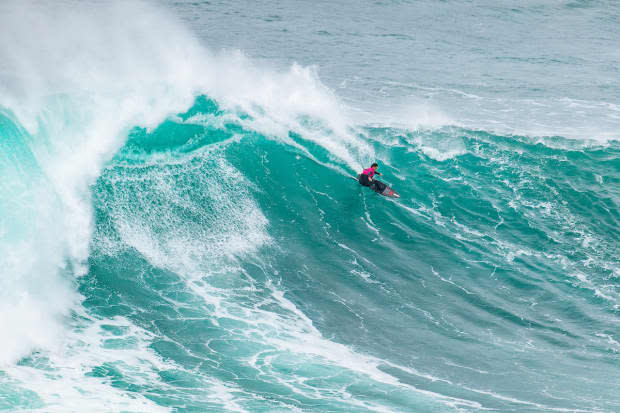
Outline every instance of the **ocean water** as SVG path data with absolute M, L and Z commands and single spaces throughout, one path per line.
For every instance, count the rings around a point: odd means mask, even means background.
M 25 412 L 620 412 L 620 129 L 620 5 L 614 1 L 567 0 L 512 2 L 483 1 L 253 2 L 186 1 L 114 2 L 66 1 L 2 1 L 0 13 L 0 411 Z M 350 179 L 373 161 L 402 198 L 383 198 Z

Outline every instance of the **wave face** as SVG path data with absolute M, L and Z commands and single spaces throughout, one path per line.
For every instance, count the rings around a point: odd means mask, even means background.
M 103 6 L 69 4 L 61 14 L 38 9 L 34 12 L 8 8 L 0 22 L 18 32 L 23 21 L 37 21 L 50 28 L 43 46 L 35 41 L 20 54 L 3 39 L 0 48 L 10 70 L 1 72 L 0 125 L 0 332 L 0 411 L 340 412 L 573 411 L 618 411 L 618 391 L 620 239 L 620 142 L 505 133 L 419 110 L 422 121 L 387 122 L 380 102 L 369 121 L 350 107 L 319 79 L 315 69 L 294 65 L 284 70 L 264 69 L 238 53 L 213 55 L 164 13 L 142 4 Z M 402 196 L 399 200 L 381 197 L 350 178 L 375 159 L 384 177 Z M 86 30 L 84 36 L 73 36 L 77 27 Z

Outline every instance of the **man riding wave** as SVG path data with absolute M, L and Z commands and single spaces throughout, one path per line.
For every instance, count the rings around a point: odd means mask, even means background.
M 373 178 L 375 174 L 382 175 L 382 174 L 376 171 L 378 167 L 378 163 L 373 163 L 370 168 L 364 169 L 362 173 L 359 176 L 359 182 L 361 185 L 369 187 L 376 192 L 380 193 L 384 191 L 387 185 L 377 180 L 374 180 Z

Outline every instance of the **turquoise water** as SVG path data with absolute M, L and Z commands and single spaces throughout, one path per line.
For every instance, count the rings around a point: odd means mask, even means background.
M 532 412 L 555 411 L 611 412 L 619 410 L 620 162 L 616 34 L 608 29 L 618 21 L 614 2 L 558 2 L 507 8 L 481 3 L 372 2 L 354 9 L 350 4 L 134 3 L 109 6 L 93 3 L 5 5 L 0 20 L 20 41 L 0 41 L 0 168 L 0 263 L 4 273 L 0 283 L 0 411 L 340 412 Z M 356 183 L 351 176 L 373 161 L 402 198 L 384 198 Z M 36 37 L 22 28 L 32 21 L 41 22 Z

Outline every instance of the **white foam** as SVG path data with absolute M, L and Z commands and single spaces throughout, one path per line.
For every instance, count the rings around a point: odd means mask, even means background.
M 44 182 L 51 194 L 50 199 L 37 198 L 40 210 L 53 211 L 49 224 L 36 229 L 46 239 L 24 246 L 17 261 L 24 267 L 8 269 L 16 281 L 8 288 L 12 292 L 21 291 L 32 297 L 32 284 L 27 278 L 38 281 L 45 278 L 55 285 L 57 301 L 34 299 L 38 304 L 11 305 L 19 314 L 6 310 L 0 324 L 12 328 L 3 332 L 15 342 L 7 346 L 21 350 L 17 353 L 2 351 L 4 361 L 16 359 L 28 353 L 33 346 L 48 346 L 54 339 L 28 340 L 26 330 L 51 337 L 60 324 L 51 322 L 66 313 L 76 300 L 66 282 L 59 278 L 59 269 L 67 259 L 74 275 L 83 274 L 93 227 L 93 215 L 88 187 L 95 182 L 103 166 L 125 141 L 129 129 L 135 125 L 153 127 L 166 117 L 187 110 L 197 94 L 206 93 L 225 108 L 250 114 L 251 118 L 243 120 L 246 126 L 280 139 L 287 139 L 290 129 L 326 148 L 334 160 L 344 161 L 351 169 L 360 170 L 362 161 L 374 158 L 373 150 L 350 130 L 346 110 L 335 95 L 320 82 L 315 68 L 293 65 L 286 73 L 255 65 L 237 51 L 213 55 L 173 19 L 151 5 L 138 2 L 88 3 L 44 3 L 33 1 L 7 1 L 0 4 L 0 25 L 7 35 L 0 38 L 0 106 L 10 110 L 31 135 L 28 143 L 45 177 Z M 3 245 L 3 256 L 15 254 L 14 234 L 4 234 L 11 243 Z M 43 260 L 41 250 L 49 251 L 48 262 L 28 265 L 28 256 Z M 38 318 L 46 313 L 50 332 L 36 328 Z M 242 250 L 245 240 L 238 238 L 236 242 Z M 138 235 L 129 242 L 140 243 Z M 228 244 L 234 251 L 234 242 L 231 238 Z M 7 320 L 19 320 L 23 310 L 22 323 Z
M 0 350 L 9 375 L 37 392 L 46 404 L 45 411 L 70 411 L 84 408 L 84 401 L 94 401 L 86 406 L 88 411 L 155 410 L 155 404 L 141 397 L 133 399 L 121 390 L 114 390 L 103 380 L 84 380 L 84 374 L 95 365 L 122 360 L 129 366 L 143 366 L 144 380 L 155 380 L 154 368 L 164 368 L 147 348 L 148 332 L 130 330 L 142 340 L 135 350 L 102 351 L 95 320 L 88 329 L 77 329 L 65 319 L 79 297 L 69 287 L 72 283 L 63 276 L 84 274 L 93 228 L 93 213 L 88 192 L 108 160 L 123 144 L 129 129 L 136 125 L 153 127 L 167 116 L 186 110 L 196 95 L 203 92 L 216 99 L 224 108 L 252 115 L 241 123 L 250 128 L 284 140 L 292 130 L 327 149 L 332 158 L 345 162 L 351 169 L 360 170 L 362 162 L 374 157 L 373 149 L 350 130 L 349 115 L 338 99 L 320 83 L 315 69 L 294 65 L 284 74 L 253 64 L 238 53 L 213 55 L 197 43 L 184 29 L 150 6 L 140 3 L 56 4 L 50 6 L 35 2 L 11 2 L 0 5 L 0 26 L 11 35 L 0 37 L 0 57 L 3 66 L 0 75 L 0 105 L 10 109 L 33 136 L 29 143 L 44 177 L 41 187 L 49 183 L 50 198 L 36 198 L 52 220 L 37 222 L 23 246 L 4 241 L 0 246 L 13 263 L 7 276 L 13 280 L 9 286 L 14 312 L 0 306 L 0 327 L 7 340 L 2 342 Z M 480 407 L 477 403 L 450 398 L 406 386 L 380 368 L 388 363 L 322 337 L 310 320 L 274 286 L 271 299 L 285 315 L 236 302 L 229 291 L 193 282 L 220 272 L 229 275 L 235 256 L 254 251 L 267 242 L 266 219 L 244 189 L 249 184 L 226 162 L 216 165 L 224 186 L 210 192 L 217 208 L 206 229 L 188 224 L 169 210 L 143 208 L 129 213 L 119 204 L 118 215 L 110 205 L 115 227 L 124 243 L 133 247 L 155 266 L 171 269 L 186 277 L 188 287 L 212 304 L 214 324 L 225 318 L 240 321 L 249 326 L 246 333 L 260 336 L 260 344 L 323 362 L 364 375 L 377 382 L 422 393 L 449 404 Z M 15 366 L 12 362 L 30 353 L 34 348 L 45 348 L 51 359 L 62 363 L 59 380 L 49 380 L 41 370 Z M 152 176 L 154 194 L 189 209 L 194 207 L 160 176 Z M 231 384 L 211 383 L 223 394 L 217 398 L 231 410 L 243 411 L 228 394 Z M 177 232 L 159 233 L 153 229 L 155 217 L 175 228 Z M 350 404 L 379 411 L 388 411 L 375 403 L 353 400 Z M 431 380 L 439 379 L 406 367 L 389 366 Z M 112 240 L 106 240 L 105 248 L 114 248 Z M 7 241 L 15 234 L 4 232 Z M 63 272 L 65 261 L 72 264 Z M 235 185 L 231 193 L 226 184 Z
M 405 367 L 371 356 L 360 353 L 343 344 L 332 341 L 324 337 L 309 318 L 284 296 L 284 292 L 268 281 L 264 288 L 254 284 L 249 274 L 245 273 L 245 278 L 250 280 L 249 288 L 236 288 L 236 293 L 211 285 L 210 278 L 217 273 L 226 274 L 227 278 L 235 278 L 240 269 L 234 269 L 227 265 L 227 258 L 217 253 L 205 255 L 195 246 L 205 242 L 199 236 L 197 244 L 189 237 L 181 235 L 184 231 L 176 231 L 172 234 L 183 248 L 170 247 L 177 244 L 169 242 L 162 244 L 149 228 L 148 220 L 142 220 L 130 230 L 134 233 L 129 239 L 130 244 L 140 251 L 152 264 L 175 270 L 187 280 L 186 286 L 213 306 L 211 320 L 216 326 L 235 321 L 235 327 L 231 330 L 229 339 L 253 343 L 249 348 L 257 348 L 256 352 L 248 356 L 244 363 L 259 370 L 262 380 L 269 382 L 274 381 L 295 393 L 313 399 L 335 398 L 340 403 L 380 412 L 388 412 L 393 410 L 380 404 L 360 399 L 347 391 L 347 387 L 317 387 L 304 384 L 308 378 L 303 373 L 282 375 L 274 365 L 279 357 L 294 357 L 302 361 L 307 368 L 315 364 L 322 366 L 327 365 L 365 377 L 382 385 L 393 386 L 398 390 L 428 397 L 429 403 L 438 402 L 453 406 L 482 407 L 476 402 L 448 397 L 401 383 L 398 378 L 384 371 L 385 366 L 432 381 L 448 381 L 416 370 L 411 367 Z M 216 219 L 239 221 L 243 217 L 236 215 L 227 216 L 231 212 L 216 211 Z M 254 296 L 257 289 L 270 293 L 258 301 Z M 212 344 L 220 339 L 208 340 L 206 344 L 214 353 L 218 348 Z M 185 258 L 188 254 L 198 258 L 192 265 Z M 209 268 L 195 265 L 202 261 L 209 261 Z M 141 231 L 143 240 L 136 242 L 135 234 Z M 227 205 L 225 209 L 232 209 L 240 200 L 233 200 L 232 205 Z M 251 252 L 254 247 L 247 243 L 245 252 Z M 192 281 L 197 279 L 203 280 L 199 284 Z M 128 214 L 125 208 L 123 217 Z M 342 244 L 342 248 L 351 250 Z M 224 243 L 219 248 L 226 248 Z M 175 219 L 168 216 L 166 220 Z
M 166 397 L 167 393 L 179 390 L 174 383 L 168 383 L 161 379 L 160 373 L 171 370 L 180 371 L 195 378 L 201 391 L 195 395 L 187 393 L 186 398 L 217 405 L 223 411 L 247 413 L 235 400 L 241 390 L 233 384 L 222 382 L 213 377 L 202 376 L 168 359 L 163 360 L 149 347 L 154 337 L 152 333 L 136 326 L 123 317 L 102 320 L 89 318 L 83 312 L 79 321 L 73 323 L 74 329 L 66 337 L 61 349 L 52 353 L 45 352 L 34 356 L 37 367 L 21 366 L 10 366 L 5 369 L 12 379 L 13 386 L 35 392 L 43 405 L 31 411 L 52 412 L 108 412 L 112 411 L 159 412 L 169 412 L 171 408 L 164 407 L 144 396 L 142 392 L 128 392 L 110 385 L 112 380 L 104 374 L 100 377 L 88 374 L 96 370 L 117 369 L 125 383 L 143 387 L 148 392 Z
M 411 144 L 414 145 L 415 149 L 422 151 L 429 158 L 442 162 L 455 157 L 463 155 L 467 152 L 465 145 L 461 137 L 450 134 L 448 135 L 416 135 L 413 139 L 409 139 Z M 412 151 L 413 147 L 408 150 Z
M 0 311 L 0 325 L 6 338 L 0 345 L 1 362 L 11 362 L 28 353 L 35 347 L 50 347 L 59 339 L 61 319 L 76 302 L 77 295 L 69 290 L 70 282 L 60 275 L 65 262 L 69 263 L 66 274 L 80 275 L 84 273 L 93 223 L 89 187 L 99 175 L 103 165 L 123 143 L 129 128 L 135 125 L 156 126 L 168 113 L 183 110 L 191 104 L 195 90 L 192 86 L 190 56 L 202 49 L 181 29 L 158 12 L 138 3 L 86 5 L 74 3 L 48 5 L 38 2 L 9 1 L 0 5 L 0 26 L 7 35 L 0 38 L 0 106 L 9 109 L 29 133 L 21 141 L 35 157 L 38 169 L 25 171 L 35 176 L 43 174 L 32 187 L 36 194 L 29 200 L 37 205 L 28 214 L 15 217 L 30 233 L 21 244 L 15 242 L 21 235 L 14 231 L 4 232 L 1 256 L 13 257 L 12 265 L 4 268 L 4 279 L 11 279 L 7 294 L 11 294 L 10 310 Z M 17 187 L 2 196 L 14 199 L 24 196 Z M 45 298 L 38 290 L 46 288 Z
M 381 125 L 409 130 L 431 130 L 438 129 L 445 126 L 457 126 L 459 123 L 438 106 L 430 102 L 409 98 L 408 101 L 400 102 L 390 102 L 390 104 L 385 110 L 378 110 L 374 109 L 372 113 L 364 113 L 363 119 L 358 116 L 360 122 Z
M 65 337 L 64 345 L 52 353 L 43 353 L 35 355 L 36 364 L 45 366 L 41 368 L 22 366 L 7 366 L 3 369 L 10 375 L 18 387 L 30 390 L 37 394 L 42 406 L 31 411 L 54 412 L 78 412 L 141 411 L 166 412 L 171 410 L 160 406 L 139 394 L 130 394 L 109 385 L 109 379 L 84 376 L 95 368 L 108 363 L 117 366 L 126 366 L 133 371 L 131 381 L 142 386 L 158 380 L 157 371 L 165 366 L 148 348 L 150 333 L 135 327 L 122 318 L 103 320 L 91 320 L 76 332 L 72 332 Z M 103 324 L 125 328 L 127 332 L 121 336 L 111 338 L 124 339 L 130 338 L 136 346 L 122 349 L 105 347 L 105 337 L 101 329 Z
M 136 199 L 133 194 L 119 190 L 117 194 L 106 206 L 123 243 L 133 247 L 155 266 L 168 269 L 192 278 L 204 276 L 206 270 L 212 270 L 231 258 L 254 251 L 270 239 L 266 231 L 267 220 L 249 194 L 248 189 L 250 184 L 236 169 L 226 162 L 220 148 L 190 156 L 182 163 L 174 162 L 176 167 L 172 168 L 160 161 L 157 168 L 140 172 L 140 180 L 149 182 L 151 189 L 147 197 Z M 189 190 L 187 182 L 176 177 L 191 173 L 192 163 L 199 158 L 217 173 L 193 174 L 200 182 L 199 187 L 210 189 L 195 200 L 184 196 Z M 199 217 L 200 225 L 175 212 L 179 207 Z M 209 208 L 199 204 L 208 202 Z
M 251 118 L 243 120 L 242 124 L 248 128 L 289 141 L 289 131 L 295 131 L 306 139 L 323 146 L 336 159 L 342 160 L 353 170 L 360 170 L 362 165 L 359 160 L 365 161 L 374 157 L 374 152 L 369 144 L 356 136 L 351 129 L 352 121 L 347 109 L 334 94 L 321 83 L 315 68 L 293 64 L 288 72 L 275 72 L 267 68 L 258 66 L 240 54 L 220 55 L 221 64 L 227 68 L 226 78 L 219 77 L 217 83 L 205 85 L 207 92 L 230 109 L 239 108 L 244 112 L 250 114 Z
M 0 366 L 14 361 L 36 347 L 55 347 L 61 335 L 62 322 L 72 304 L 78 299 L 63 268 L 66 264 L 63 259 L 65 246 L 59 240 L 63 231 L 62 216 L 56 196 L 50 189 L 48 181 L 26 165 L 18 165 L 11 162 L 6 163 L 0 161 L 0 172 L 2 179 L 0 187 L 0 329 L 3 335 L 0 345 Z

